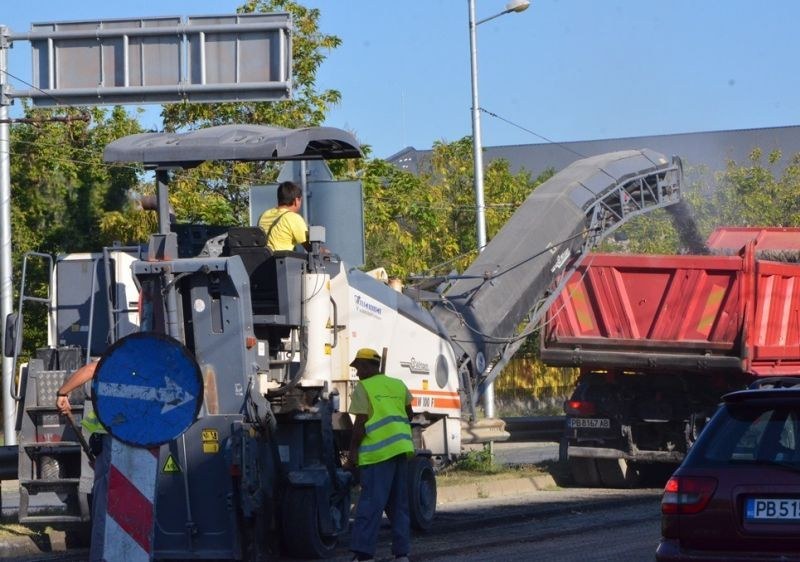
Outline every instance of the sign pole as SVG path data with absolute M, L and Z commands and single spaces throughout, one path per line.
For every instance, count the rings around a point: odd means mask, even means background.
M 0 27 L 0 325 L 5 335 L 5 323 L 7 315 L 13 311 L 12 237 L 11 233 L 10 140 L 9 110 L 10 100 L 8 94 L 7 59 L 9 31 L 7 27 Z M 6 357 L 4 352 L 2 359 L 2 400 L 4 445 L 17 445 L 14 420 L 16 410 L 11 392 L 14 377 L 12 358 Z

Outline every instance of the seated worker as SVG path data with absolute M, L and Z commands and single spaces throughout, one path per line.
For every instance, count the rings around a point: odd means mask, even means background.
M 308 240 L 308 228 L 304 219 L 298 212 L 302 204 L 302 190 L 298 185 L 290 181 L 280 183 L 277 190 L 277 207 L 264 211 L 258 221 L 258 225 L 266 233 L 267 247 L 273 251 L 293 251 L 297 245 L 302 245 L 306 250 L 310 250 L 311 246 Z

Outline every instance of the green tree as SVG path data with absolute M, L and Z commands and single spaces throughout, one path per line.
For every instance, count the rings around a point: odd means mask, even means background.
M 21 253 L 30 250 L 61 252 L 98 248 L 113 241 L 129 243 L 145 241 L 156 225 L 155 213 L 142 211 L 136 200 L 155 191 L 154 185 L 133 166 L 106 166 L 102 161 L 103 148 L 111 140 L 141 131 L 137 123 L 120 108 L 110 110 L 73 108 L 48 110 L 26 108 L 26 117 L 42 122 L 15 126 L 12 130 L 13 224 L 17 271 Z M 260 123 L 286 127 L 319 126 L 331 105 L 339 102 L 341 96 L 337 90 L 320 90 L 316 85 L 316 73 L 328 50 L 336 48 L 341 42 L 338 37 L 321 33 L 318 24 L 320 10 L 307 8 L 292 0 L 249 0 L 239 8 L 240 12 L 288 11 L 293 16 L 293 99 L 279 102 L 211 104 L 174 104 L 165 106 L 162 113 L 166 130 L 183 130 L 230 123 Z M 171 202 L 180 221 L 213 224 L 237 224 L 247 220 L 248 186 L 275 180 L 277 173 L 276 165 L 209 162 L 195 169 L 172 174 Z M 47 116 L 74 117 L 85 114 L 91 116 L 92 122 L 47 123 Z M 337 172 L 351 178 L 358 173 L 360 163 L 347 162 L 335 166 Z
M 719 175 L 717 188 L 713 189 L 700 189 L 690 194 L 690 200 L 695 208 L 702 231 L 707 235 L 717 226 L 800 226 L 800 154 L 796 154 L 790 158 L 782 172 L 778 175 L 776 169 L 783 159 L 781 152 L 776 150 L 767 155 L 766 162 L 761 149 L 753 149 L 748 162 L 740 165 L 733 161 L 729 161 L 725 171 Z
M 400 170 L 381 160 L 368 161 L 363 172 L 366 225 L 367 268 L 383 266 L 390 275 L 406 279 L 411 273 L 446 273 L 452 269 L 463 269 L 473 260 L 476 251 L 475 208 L 471 138 L 467 137 L 452 143 L 438 142 L 434 145 L 430 160 L 423 165 L 423 171 L 417 176 Z M 547 173 L 533 181 L 525 171 L 511 174 L 507 160 L 494 160 L 488 166 L 485 173 L 485 200 L 487 208 L 487 236 L 491 238 L 533 189 L 553 172 Z
M 24 116 L 36 122 L 15 125 L 11 132 L 12 222 L 17 260 L 23 252 L 33 250 L 55 253 L 96 249 L 102 244 L 99 225 L 105 211 L 122 209 L 126 205 L 128 187 L 136 182 L 137 169 L 133 167 L 107 167 L 102 160 L 103 149 L 107 143 L 117 138 L 140 131 L 138 123 L 121 108 L 88 110 L 79 108 L 35 109 L 27 107 Z M 51 117 L 69 117 L 75 120 L 66 123 L 47 121 Z M 89 120 L 75 119 L 85 115 Z

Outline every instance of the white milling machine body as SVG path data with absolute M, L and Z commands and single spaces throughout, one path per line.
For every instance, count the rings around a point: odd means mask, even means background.
M 460 454 L 461 406 L 459 376 L 451 344 L 434 317 L 415 301 L 371 275 L 349 268 L 334 255 L 321 253 L 317 227 L 310 227 L 312 247 L 309 253 L 269 252 L 261 228 L 235 228 L 207 242 L 200 255 L 179 258 L 176 235 L 170 232 L 167 185 L 171 168 L 193 166 L 205 160 L 283 160 L 361 156 L 356 141 L 346 132 L 328 128 L 289 130 L 258 126 L 222 126 L 184 134 L 142 134 L 120 139 L 107 146 L 105 157 L 108 162 L 142 162 L 156 170 L 160 232 L 150 239 L 148 258 L 134 263 L 131 269 L 142 294 L 141 331 L 164 334 L 182 343 L 197 363 L 205 392 L 197 421 L 175 440 L 160 447 L 159 467 L 175 462 L 181 471 L 158 474 L 154 548 L 156 558 L 215 558 L 248 559 L 282 548 L 288 554 L 304 558 L 331 556 L 349 521 L 351 474 L 341 468 L 353 424 L 346 408 L 357 377 L 349 364 L 360 347 L 371 347 L 384 354 L 384 372 L 405 381 L 413 396 L 415 456 L 409 463 L 411 520 L 415 528 L 429 527 L 436 508 L 434 463 L 448 462 Z M 204 448 L 205 435 L 219 436 L 214 447 Z M 209 495 L 209 482 L 215 483 L 215 492 Z

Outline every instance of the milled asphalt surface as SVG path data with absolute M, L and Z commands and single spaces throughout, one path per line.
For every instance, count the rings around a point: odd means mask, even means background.
M 52 530 L 46 533 L 25 535 L 15 529 L 19 499 L 18 492 L 18 481 L 2 481 L 2 524 L 0 524 L 0 560 L 4 561 L 41 555 L 43 560 L 54 554 L 67 552 L 68 548 L 65 531 Z M 486 501 L 512 496 L 521 496 L 543 490 L 553 490 L 558 487 L 550 475 L 532 477 L 513 477 L 481 480 L 473 483 L 454 485 L 443 485 L 441 479 L 437 492 L 437 504 L 446 510 L 446 505 L 475 500 Z M 498 464 L 534 464 L 557 458 L 559 445 L 551 443 L 496 443 L 493 450 Z M 31 496 L 32 507 L 36 505 L 37 496 Z

